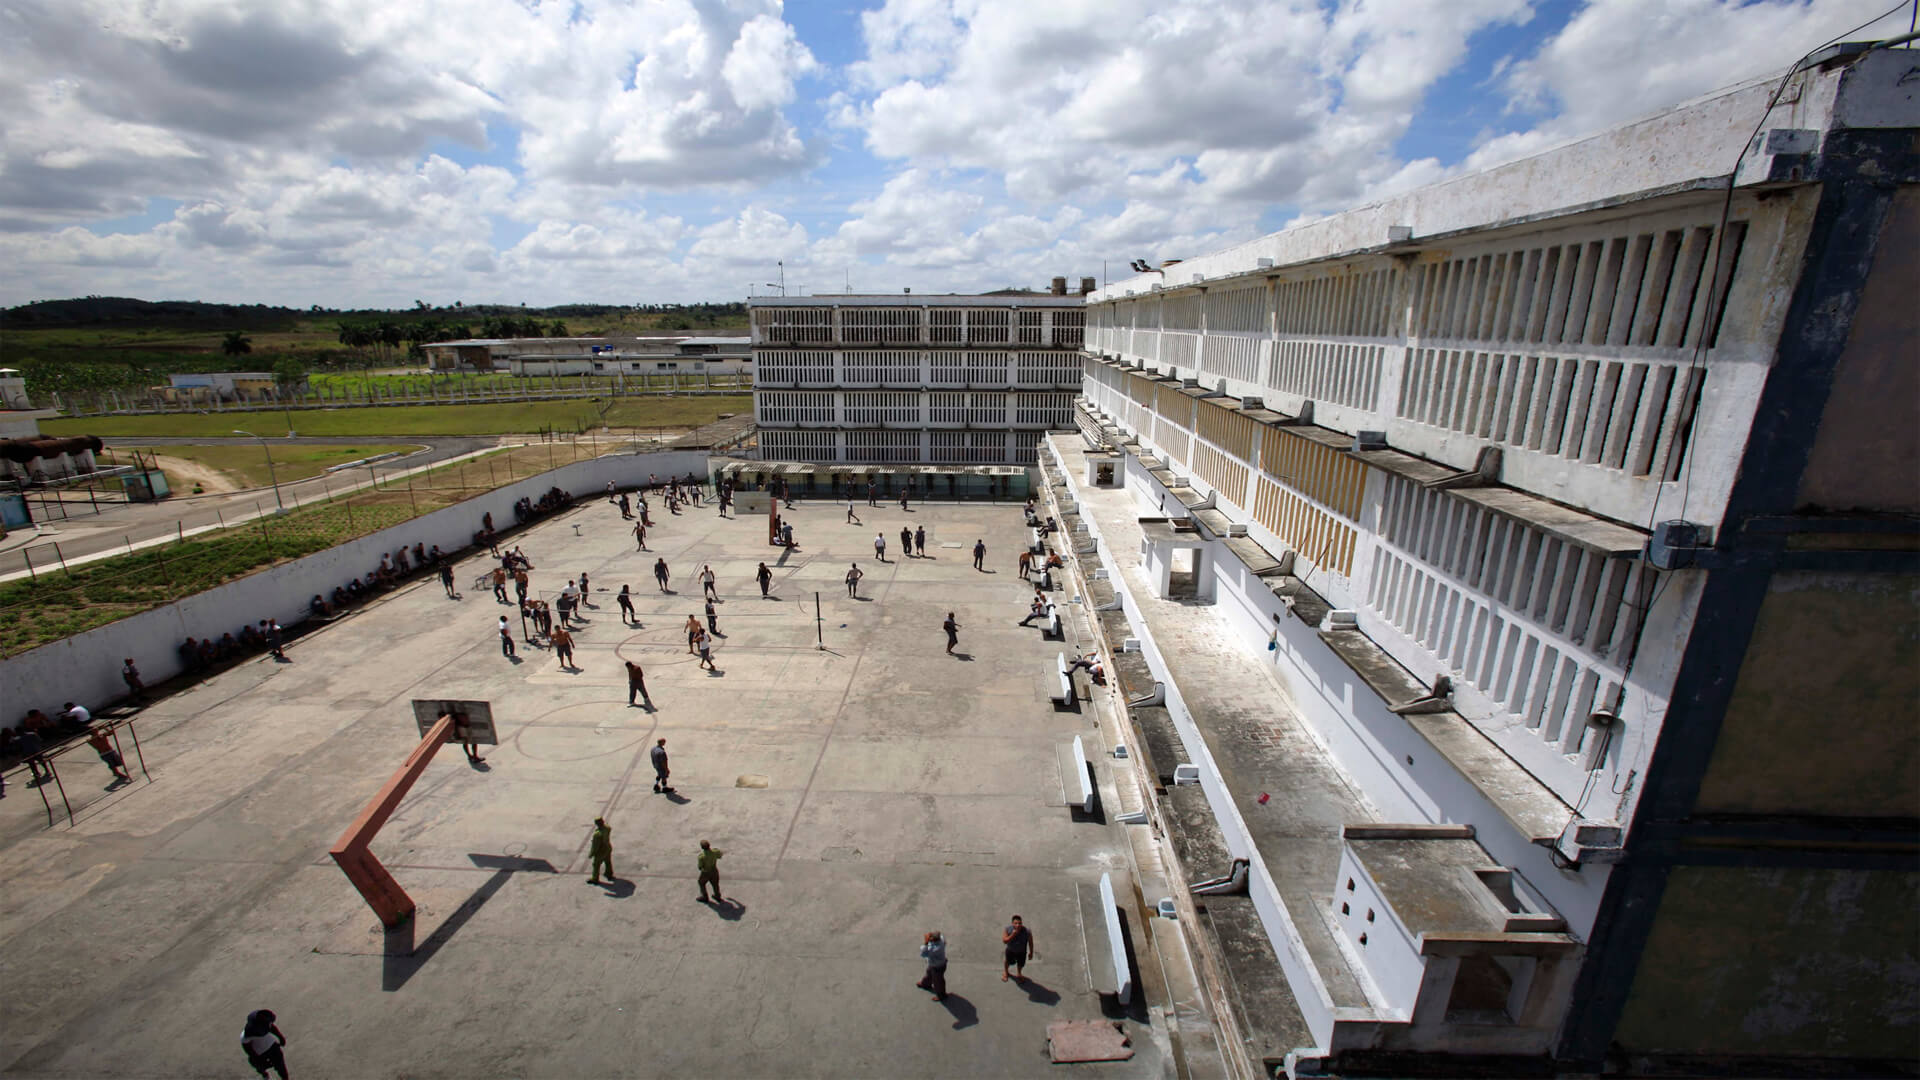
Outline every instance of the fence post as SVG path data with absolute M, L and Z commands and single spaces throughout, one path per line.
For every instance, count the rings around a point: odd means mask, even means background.
M 256 500 L 256 520 L 260 525 L 263 538 L 269 538 L 265 517 L 264 513 L 258 500 Z
M 123 534 L 123 539 L 127 542 L 128 551 L 130 555 L 134 553 L 134 548 L 129 534 Z
M 71 573 L 66 564 L 58 542 L 54 542 L 53 546 L 56 552 L 56 556 L 60 563 L 62 571 L 70 578 Z
M 30 549 L 24 547 L 21 549 L 25 564 L 30 576 L 30 582 L 37 582 L 37 575 L 31 562 L 30 553 Z

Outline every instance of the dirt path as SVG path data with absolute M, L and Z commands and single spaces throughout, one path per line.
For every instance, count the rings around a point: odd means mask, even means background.
M 210 494 L 241 490 L 241 485 L 227 474 L 188 459 L 157 454 L 153 456 L 174 487 L 173 495 L 190 495 L 194 484 L 198 483 L 204 487 L 204 494 Z

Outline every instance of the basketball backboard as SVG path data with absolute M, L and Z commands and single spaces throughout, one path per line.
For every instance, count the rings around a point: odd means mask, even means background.
M 426 735 L 441 716 L 451 713 L 456 716 L 455 727 L 449 741 L 493 745 L 498 742 L 489 702 L 447 699 L 414 699 L 411 706 L 422 738 Z

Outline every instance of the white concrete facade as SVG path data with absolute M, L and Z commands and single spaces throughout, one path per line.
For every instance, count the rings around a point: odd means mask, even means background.
M 1656 522 L 1680 518 L 1718 532 L 1801 276 L 1821 191 L 1798 180 L 1809 147 L 1834 128 L 1915 126 L 1905 59 L 1882 51 L 1841 70 L 1802 70 L 1770 114 L 1767 85 L 1744 86 L 1540 155 L 1116 282 L 1088 299 L 1084 433 L 1090 444 L 1121 452 L 1141 520 L 1196 517 L 1194 600 L 1216 604 L 1245 647 L 1269 656 L 1300 717 L 1387 822 L 1469 825 L 1485 853 L 1583 942 L 1592 930 L 1662 728 L 1707 572 L 1656 567 L 1643 550 Z M 1409 966 L 1406 948 L 1348 949 L 1368 990 L 1368 1013 L 1342 1012 L 1296 927 L 1319 914 L 1289 911 L 1254 856 L 1251 891 L 1321 1054 L 1352 1048 L 1547 1053 L 1566 1016 L 1572 964 L 1553 974 L 1501 957 L 1518 997 L 1507 1008 L 1513 1042 L 1488 1041 L 1484 1016 L 1457 1026 L 1445 994 L 1465 958 Z M 1152 619 L 1111 575 L 1234 853 L 1255 848 L 1240 815 L 1247 793 L 1229 791 L 1154 639 Z M 1386 681 L 1451 682 L 1431 708 L 1499 750 L 1486 758 L 1435 742 L 1436 725 L 1400 710 L 1354 657 L 1372 650 Z M 1349 851 L 1342 873 L 1379 941 L 1416 942 L 1395 919 Z M 1285 569 L 1258 575 L 1226 541 L 1244 535 Z M 1055 450 L 1049 463 L 1077 490 L 1086 468 Z M 1163 598 L 1170 582 L 1158 548 L 1142 555 Z M 1411 1034 L 1383 1034 L 1381 1023 L 1412 1023 Z M 1295 602 L 1328 618 L 1302 623 Z
M 773 460 L 861 463 L 1034 464 L 1038 433 L 1072 425 L 1072 405 L 1080 384 L 1084 317 L 1081 298 L 1040 294 L 974 296 L 840 296 L 760 299 L 750 302 L 755 364 L 755 415 L 763 457 Z

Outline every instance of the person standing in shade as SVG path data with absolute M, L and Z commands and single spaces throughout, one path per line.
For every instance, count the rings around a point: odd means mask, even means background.
M 623 625 L 631 624 L 637 621 L 632 600 L 629 585 L 623 584 L 616 598 L 617 604 L 622 614 Z
M 284 638 L 283 631 L 276 619 L 266 619 L 265 638 L 271 655 L 277 659 L 286 660 L 283 648 Z
M 700 840 L 700 853 L 696 857 L 701 902 L 708 902 L 708 886 L 712 888 L 712 902 L 719 903 L 725 902 L 721 892 L 720 877 L 717 869 L 719 859 L 725 854 L 721 849 L 713 848 L 707 840 Z
M 769 596 L 770 585 L 773 576 L 772 572 L 765 563 L 761 561 L 756 572 L 756 578 L 763 598 Z
M 926 534 L 924 526 L 918 526 L 914 532 L 914 547 L 916 551 L 917 557 L 925 557 L 925 544 Z
M 632 532 L 636 539 L 636 550 L 642 551 L 646 550 L 646 524 L 643 520 L 635 523 Z
M 986 554 L 986 546 L 983 539 L 977 539 L 973 549 L 973 564 L 975 569 L 984 571 L 984 561 Z
M 498 618 L 498 630 L 501 641 L 502 655 L 506 657 L 512 657 L 516 655 L 510 628 L 507 617 L 503 615 Z
M 717 576 L 710 565 L 705 565 L 700 576 L 704 595 L 710 598 L 717 599 Z
M 915 985 L 932 993 L 935 1001 L 943 1001 L 947 995 L 946 981 L 945 977 L 948 963 L 945 941 L 939 931 L 929 931 L 924 935 L 920 955 L 926 964 L 923 978 Z
M 663 557 L 656 560 L 654 568 L 654 575 L 658 584 L 660 591 L 664 593 L 669 592 L 668 586 L 670 578 L 669 568 Z
M 270 1010 L 263 1009 L 250 1012 L 245 1021 L 241 1043 L 249 1064 L 263 1078 L 267 1076 L 269 1068 L 273 1070 L 281 1080 L 287 1080 L 288 1073 L 282 1048 L 288 1041 L 278 1027 L 276 1014 Z
M 611 829 L 603 819 L 596 817 L 590 839 L 590 884 L 600 884 L 600 872 L 604 868 L 608 882 L 617 880 L 612 866 Z
M 857 587 L 859 582 L 864 575 L 855 563 L 851 565 L 845 576 L 845 581 L 848 589 L 848 593 L 851 598 L 857 598 Z
M 867 487 L 868 503 L 869 507 L 877 507 L 877 486 L 870 481 Z
M 903 556 L 909 558 L 913 557 L 912 531 L 907 527 L 903 526 L 900 533 L 901 545 Z
M 448 562 L 442 562 L 439 567 L 439 577 L 448 598 L 459 599 L 455 588 L 454 579 L 454 572 L 452 564 Z
M 143 701 L 145 688 L 139 672 L 132 658 L 125 658 L 121 676 L 128 689 L 130 697 L 137 702 Z
M 704 603 L 704 613 L 709 634 L 719 635 L 717 627 L 717 613 L 714 599 L 708 598 Z
M 1012 915 L 1010 924 L 1004 929 L 1002 941 L 1004 948 L 1002 982 L 1011 979 L 1024 981 L 1023 969 L 1026 962 L 1037 959 L 1033 935 L 1024 925 L 1020 915 Z M 1013 970 L 1010 976 L 1008 967 Z
M 554 630 L 550 636 L 550 643 L 563 669 L 576 670 L 573 663 L 573 655 L 574 643 L 569 631 L 563 626 Z
M 670 774 L 668 753 L 665 748 L 666 738 L 658 738 L 655 746 L 649 750 L 650 760 L 656 774 L 652 790 L 656 793 L 673 793 L 675 789 L 668 783 Z
M 628 496 L 625 492 L 620 494 L 618 502 L 622 518 L 628 520 L 632 519 L 631 504 Z
M 640 665 L 628 659 L 625 663 L 629 690 L 629 707 L 636 705 L 635 696 L 645 701 L 647 707 L 651 708 L 651 701 L 644 680 L 644 672 Z
M 903 489 L 900 494 L 900 507 L 903 512 L 909 512 L 909 494 L 907 490 Z
M 944 620 L 943 629 L 947 637 L 946 654 L 952 655 L 957 644 L 957 633 L 959 626 L 953 612 L 949 612 Z

